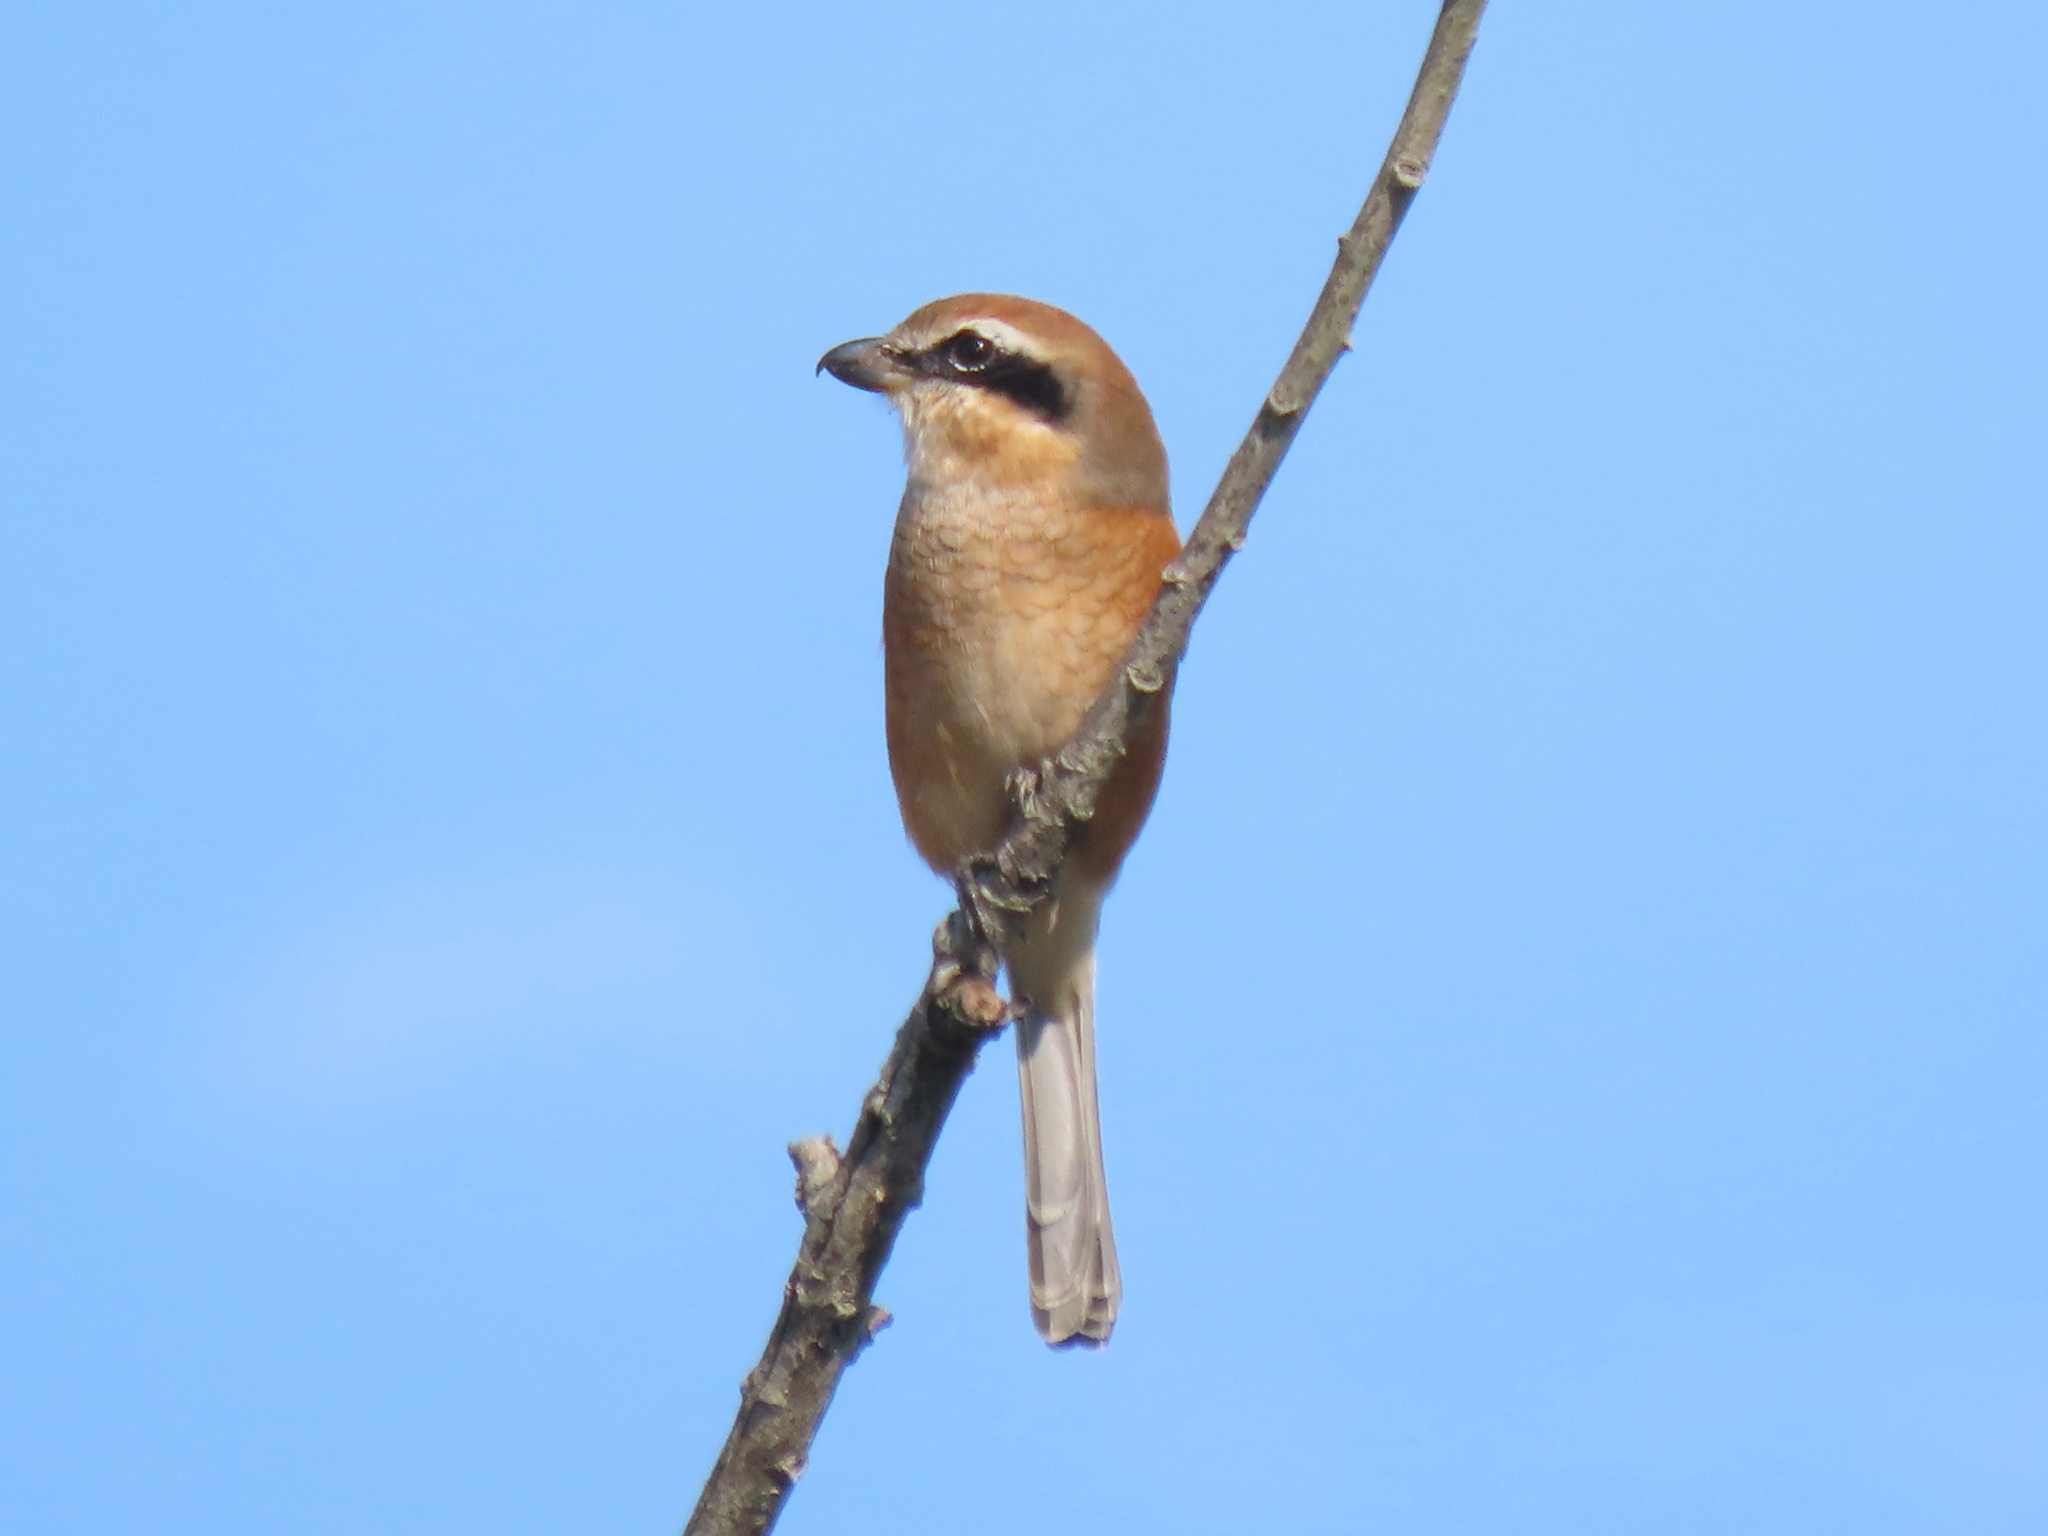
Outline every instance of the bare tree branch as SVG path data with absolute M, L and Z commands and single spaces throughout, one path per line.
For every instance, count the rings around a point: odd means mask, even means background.
M 1119 671 L 1072 741 L 1034 774 L 1019 776 L 1017 821 L 999 849 L 966 860 L 957 879 L 962 904 L 935 933 L 933 969 L 864 1105 L 844 1155 L 823 1138 L 792 1145 L 805 1228 L 777 1321 L 759 1362 L 744 1383 L 738 1417 L 691 1517 L 685 1536 L 755 1536 L 770 1529 L 799 1473 L 842 1372 L 888 1319 L 871 1296 L 905 1217 L 921 1198 L 925 1168 L 952 1105 L 981 1045 L 999 1030 L 1005 1012 L 995 984 L 996 944 L 1008 920 L 1046 898 L 1075 828 L 1087 819 L 1133 728 L 1174 673 L 1196 617 L 1233 552 L 1242 547 L 1252 515 L 1348 340 L 1364 298 L 1408 206 L 1424 181 L 1476 35 L 1485 0 L 1446 0 L 1387 155 L 1295 347 L 1228 465 Z

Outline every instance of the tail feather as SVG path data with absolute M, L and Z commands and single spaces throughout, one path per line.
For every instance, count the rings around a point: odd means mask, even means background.
M 1061 936 L 1086 941 L 1038 947 L 1030 956 L 1012 956 L 1013 981 L 1023 1001 L 1016 1029 L 1024 1140 L 1030 1294 L 1034 1321 L 1047 1343 L 1104 1342 L 1112 1330 L 1121 1296 L 1121 1283 L 1110 1217 L 1101 1146 L 1093 1032 L 1093 911 L 1084 932 Z

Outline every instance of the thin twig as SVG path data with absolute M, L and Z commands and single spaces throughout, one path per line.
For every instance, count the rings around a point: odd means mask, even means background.
M 821 1139 L 792 1147 L 805 1228 L 779 1316 L 760 1361 L 746 1379 L 737 1418 L 686 1529 L 686 1536 L 759 1536 L 775 1523 L 844 1370 L 888 1319 L 871 1296 L 904 1219 L 921 1198 L 924 1172 L 947 1115 L 980 1047 L 1002 1024 L 995 945 L 1010 917 L 1045 899 L 1075 827 L 1086 820 L 1133 727 L 1173 675 L 1197 615 L 1229 559 L 1242 546 L 1253 513 L 1348 340 L 1359 309 L 1406 210 L 1424 180 L 1474 41 L 1485 0 L 1446 0 L 1393 142 L 1296 345 L 1229 463 L 1114 681 L 1091 709 L 1077 735 L 1020 793 L 1017 819 L 1001 847 L 966 861 L 959 874 L 961 905 L 935 933 L 933 969 L 864 1105 L 843 1156 Z

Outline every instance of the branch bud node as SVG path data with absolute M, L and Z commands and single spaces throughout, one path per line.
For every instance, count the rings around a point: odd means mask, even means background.
M 829 1215 L 830 1195 L 842 1165 L 839 1152 L 829 1135 L 799 1139 L 789 1144 L 788 1154 L 797 1173 L 795 1196 L 797 1208 L 806 1215 Z

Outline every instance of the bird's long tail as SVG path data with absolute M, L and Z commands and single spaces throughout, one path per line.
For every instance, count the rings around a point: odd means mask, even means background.
M 1121 1282 L 1109 1211 L 1099 1123 L 1093 1023 L 1095 901 L 1063 900 L 1043 927 L 1011 954 L 1011 975 L 1020 1010 L 1016 1025 L 1024 1141 L 1030 1296 L 1034 1322 L 1049 1345 L 1108 1340 L 1121 1299 Z

